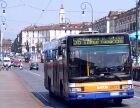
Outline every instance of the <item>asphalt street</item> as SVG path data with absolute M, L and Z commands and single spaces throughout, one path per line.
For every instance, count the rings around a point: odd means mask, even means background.
M 130 99 L 123 100 L 123 104 L 119 106 L 114 105 L 113 102 L 109 101 L 102 101 L 92 102 L 94 101 L 88 102 L 78 102 L 70 104 L 66 104 L 64 100 L 59 99 L 55 97 L 55 98 L 50 97 L 48 92 L 44 87 L 44 74 L 43 63 L 40 63 L 39 66 L 39 70 L 31 70 L 29 69 L 29 65 L 28 63 L 24 63 L 23 66 L 23 70 L 21 70 L 18 68 L 14 68 L 13 71 L 18 75 L 30 92 L 32 92 L 36 97 L 37 98 L 43 103 L 45 108 L 94 108 L 92 107 L 97 108 L 139 108 L 140 104 L 140 88 L 136 87 L 134 87 L 135 89 L 135 94 L 134 98 Z

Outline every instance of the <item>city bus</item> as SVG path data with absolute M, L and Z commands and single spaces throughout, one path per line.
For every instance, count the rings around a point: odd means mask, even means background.
M 48 90 L 50 95 L 55 95 L 64 99 L 69 102 L 79 100 L 90 100 L 107 99 L 111 99 L 114 103 L 121 104 L 123 99 L 133 98 L 134 94 L 132 74 L 132 69 L 131 50 L 129 38 L 128 34 L 122 33 L 106 34 L 102 34 L 98 33 L 96 34 L 82 34 L 66 36 L 66 37 L 48 42 L 44 51 L 45 55 L 44 66 L 44 87 Z

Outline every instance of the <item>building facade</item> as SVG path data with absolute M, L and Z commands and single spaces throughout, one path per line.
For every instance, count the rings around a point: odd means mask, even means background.
M 89 30 L 87 29 L 91 27 L 90 23 L 86 22 L 80 23 L 73 23 L 73 25 L 69 19 L 65 17 L 65 13 L 63 5 L 63 3 L 60 8 L 59 17 L 59 22 L 58 24 L 54 24 L 43 26 L 37 26 L 35 25 L 27 27 L 20 32 L 15 40 L 13 44 L 13 51 L 16 52 L 21 53 L 23 54 L 27 52 L 34 53 L 42 53 L 43 49 L 43 44 L 50 41 L 54 39 L 57 39 L 63 37 L 67 35 L 80 34 L 78 33 L 84 30 Z
M 95 30 L 99 32 L 100 33 L 110 33 L 115 32 L 115 20 L 119 14 L 123 13 L 122 12 L 114 11 L 110 11 L 107 17 L 106 15 L 105 17 L 101 18 L 100 19 L 95 21 L 93 24 L 93 30 Z
M 122 32 L 130 33 L 135 32 L 136 28 L 136 8 L 132 8 L 132 9 L 125 11 L 110 11 L 108 15 L 109 16 L 106 16 L 100 19 L 95 21 L 93 25 L 94 30 L 100 31 L 98 32 L 101 33 L 124 33 Z M 140 7 L 138 4 L 138 29 L 140 29 Z
M 3 39 L 2 42 L 2 52 L 5 53 L 10 53 L 11 51 L 12 40 L 10 39 Z M 0 42 L 0 44 L 1 44 L 1 43 Z
M 28 27 L 23 30 L 18 34 L 16 39 L 15 42 L 18 43 L 14 45 L 18 48 L 17 49 L 16 51 L 19 53 L 22 53 L 23 54 L 27 52 L 34 53 L 38 53 L 36 52 L 41 53 L 43 50 L 43 44 L 46 42 L 48 42 L 55 39 L 58 39 L 67 35 L 79 34 L 83 29 L 83 27 L 87 26 L 88 28 L 89 24 L 90 23 L 82 24 L 84 23 L 81 23 L 77 24 L 56 24 L 45 26 L 32 26 Z

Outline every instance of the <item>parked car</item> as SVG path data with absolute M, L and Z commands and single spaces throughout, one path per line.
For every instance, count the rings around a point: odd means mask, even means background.
M 3 67 L 3 63 L 4 62 L 0 61 L 0 72 Z
M 0 55 L 0 61 L 3 61 L 3 56 Z
M 21 63 L 22 62 L 17 59 L 14 59 L 13 62 L 13 66 L 16 67 L 20 67 Z
M 3 62 L 3 66 L 6 67 L 6 66 L 10 67 L 11 65 L 11 59 L 8 57 L 4 57 Z
M 24 61 L 28 63 L 30 60 L 30 58 L 29 57 L 25 57 L 25 60 Z
M 36 70 L 40 69 L 39 68 L 38 62 L 31 62 L 30 65 L 30 70 L 34 69 Z
M 23 56 L 18 56 L 18 60 L 22 62 L 26 61 L 25 60 Z

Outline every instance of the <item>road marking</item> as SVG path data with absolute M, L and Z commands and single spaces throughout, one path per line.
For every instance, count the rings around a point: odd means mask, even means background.
M 140 99 L 140 97 L 136 96 L 133 97 Z
M 25 69 L 24 71 L 31 74 L 41 77 L 41 75 L 30 71 Z
M 41 75 L 30 71 L 28 72 L 32 74 L 40 77 Z

